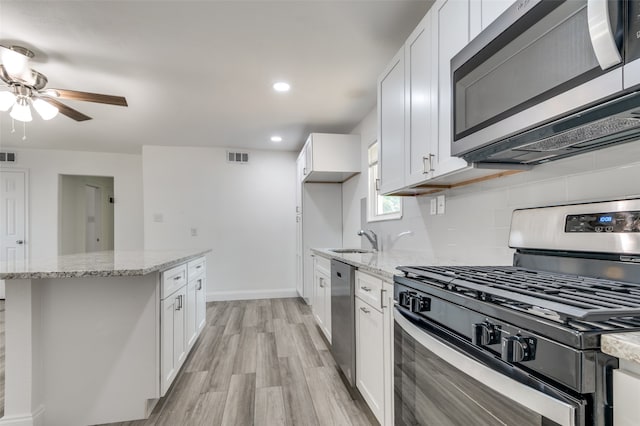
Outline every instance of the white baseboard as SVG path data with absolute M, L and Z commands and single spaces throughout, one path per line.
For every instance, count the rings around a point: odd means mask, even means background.
M 41 405 L 35 412 L 30 415 L 10 416 L 5 416 L 0 419 L 0 426 L 44 426 L 44 415 L 45 407 Z
M 290 289 L 276 289 L 254 290 L 226 291 L 208 292 L 206 298 L 207 302 L 216 301 L 239 300 L 265 299 L 276 298 L 285 298 L 298 297 L 297 289 L 294 288 Z

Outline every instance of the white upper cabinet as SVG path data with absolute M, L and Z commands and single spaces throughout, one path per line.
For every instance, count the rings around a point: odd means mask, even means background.
M 472 182 L 476 179 L 493 174 L 500 175 L 505 172 L 479 168 L 460 158 L 451 156 L 452 122 L 451 59 L 468 44 L 471 39 L 500 15 L 515 0 L 437 0 L 409 37 L 401 50 L 394 57 L 378 79 L 378 134 L 380 145 L 381 182 L 379 191 L 384 194 L 416 194 Z
M 302 160 L 303 167 L 302 174 L 304 182 L 334 182 L 338 183 L 343 182 L 356 174 L 360 172 L 360 135 L 327 134 L 323 133 L 312 133 L 308 138 L 303 149 Z
M 378 80 L 378 138 L 380 150 L 380 192 L 384 194 L 403 187 L 404 183 L 405 110 L 405 83 L 404 60 L 404 47 L 394 57 Z
M 437 99 L 437 64 L 433 59 L 435 55 L 435 38 L 433 22 L 433 13 L 429 12 L 422 20 L 410 36 L 405 45 L 405 99 L 406 103 L 405 130 L 405 177 L 404 186 L 413 185 L 431 177 L 437 166 L 438 141 L 436 117 Z
M 452 127 L 451 114 L 452 107 L 451 100 L 451 72 L 450 65 L 451 59 L 470 41 L 469 20 L 469 1 L 447 0 L 435 4 L 437 14 L 435 22 L 436 27 L 438 76 L 437 74 L 438 88 L 437 100 L 438 104 L 438 140 L 437 167 L 434 173 L 434 177 L 443 175 L 466 168 L 468 164 L 465 160 L 451 156 Z

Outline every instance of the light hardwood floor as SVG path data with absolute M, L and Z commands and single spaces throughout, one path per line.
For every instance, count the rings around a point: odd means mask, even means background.
M 362 401 L 352 399 L 339 376 L 335 363 L 315 324 L 309 307 L 299 298 L 218 302 L 207 304 L 207 325 L 167 395 L 159 401 L 149 419 L 140 421 L 112 424 L 120 426 L 181 425 L 268 425 L 370 425 L 375 424 Z

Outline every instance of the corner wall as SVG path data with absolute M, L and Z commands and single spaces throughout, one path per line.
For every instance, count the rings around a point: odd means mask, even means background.
M 367 246 L 367 242 L 353 237 L 361 226 L 373 229 L 379 235 L 383 250 L 393 249 L 419 251 L 431 256 L 435 259 L 453 264 L 511 264 L 513 251 L 508 248 L 508 236 L 512 211 L 517 208 L 536 207 L 548 205 L 636 197 L 640 197 L 640 141 L 633 142 L 537 166 L 530 171 L 442 192 L 446 198 L 445 215 L 429 215 L 429 206 L 432 196 L 404 197 L 403 219 L 370 223 L 366 223 L 366 214 L 360 207 L 361 199 L 367 196 L 367 147 L 377 139 L 375 108 L 352 132 L 362 134 L 362 172 L 343 184 L 344 225 L 343 238 L 346 246 Z M 412 233 L 398 237 L 405 230 Z
M 207 300 L 247 299 L 296 296 L 295 283 L 295 166 L 296 154 L 292 152 L 249 151 L 250 159 L 249 164 L 235 164 L 226 162 L 226 148 L 199 148 L 143 146 L 143 159 L 145 249 L 164 249 L 209 248 L 213 251 L 207 255 Z

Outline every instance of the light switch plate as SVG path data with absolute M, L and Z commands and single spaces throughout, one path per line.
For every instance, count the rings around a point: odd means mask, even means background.
M 192 237 L 196 237 L 198 235 L 198 231 L 197 228 L 190 228 L 190 233 Z
M 445 195 L 440 195 L 438 196 L 437 197 L 437 214 L 439 215 L 443 215 L 445 212 Z
M 436 215 L 437 213 L 437 202 L 436 198 L 431 198 L 430 201 L 430 215 Z
M 163 214 L 161 213 L 154 213 L 153 216 L 153 221 L 157 223 L 162 223 L 163 221 Z

